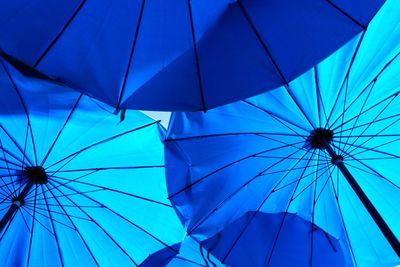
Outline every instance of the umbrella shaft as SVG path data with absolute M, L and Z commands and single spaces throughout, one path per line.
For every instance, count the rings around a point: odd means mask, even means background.
M 0 223 L 0 234 L 2 233 L 5 228 L 11 221 L 17 211 L 19 207 L 20 206 L 15 203 L 12 203 L 8 210 L 1 220 Z M 19 199 L 25 199 L 25 198 L 31 189 L 34 184 L 33 182 L 29 181 L 25 186 L 18 196 Z
M 398 256 L 400 257 L 400 242 L 382 217 L 378 211 L 369 199 L 358 183 L 355 179 L 342 161 L 335 162 L 335 164 L 341 172 L 366 209 L 372 218 L 379 228 L 382 233 Z M 329 144 L 326 148 L 326 150 L 333 159 L 339 157 Z

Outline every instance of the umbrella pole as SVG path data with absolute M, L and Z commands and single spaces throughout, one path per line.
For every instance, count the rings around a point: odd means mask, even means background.
M 352 188 L 361 201 L 364 206 L 372 218 L 379 228 L 382 233 L 390 244 L 393 249 L 400 258 L 400 242 L 377 210 L 355 179 L 345 165 L 342 159 L 344 159 L 337 154 L 329 144 L 324 148 L 328 153 L 332 159 L 332 163 L 336 165 Z
M 20 206 L 22 206 L 25 198 L 28 194 L 35 182 L 28 180 L 28 182 L 17 197 L 13 198 L 12 203 L 8 210 L 1 220 L 0 223 L 0 233 L 2 233 L 6 226 L 10 223 L 14 216 Z

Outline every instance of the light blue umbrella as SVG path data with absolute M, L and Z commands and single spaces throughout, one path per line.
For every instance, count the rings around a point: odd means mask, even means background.
M 104 0 L 15 0 L 0 2 L 0 49 L 51 76 L 86 94 L 103 101 L 119 109 L 130 108 L 150 110 L 206 110 L 227 103 L 253 96 L 284 84 L 292 80 L 329 55 L 356 36 L 364 32 L 372 18 L 382 5 L 385 0 L 275 0 L 120 0 L 116 1 Z
M 163 146 L 159 136 L 165 133 L 158 123 L 139 112 L 127 111 L 128 118 L 124 120 L 112 113 L 112 108 L 51 81 L 45 79 L 27 67 L 17 68 L 0 57 L 0 178 L 0 262 L 5 266 L 137 266 L 152 253 L 164 248 L 175 251 L 170 245 L 180 242 L 185 233 L 167 198 L 164 170 Z
M 167 177 L 170 198 L 189 233 L 201 241 L 211 237 L 248 211 L 271 213 L 282 212 L 294 213 L 319 227 L 340 241 L 341 247 L 349 251 L 346 258 L 349 265 L 368 266 L 393 266 L 400 263 L 400 209 L 398 204 L 400 197 L 400 182 L 398 171 L 400 160 L 400 97 L 400 6 L 398 1 L 387 1 L 365 33 L 288 85 L 256 97 L 212 110 L 206 113 L 174 113 L 167 137 Z

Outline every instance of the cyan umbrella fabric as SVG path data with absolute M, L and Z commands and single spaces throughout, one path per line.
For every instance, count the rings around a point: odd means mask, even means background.
M 288 85 L 256 97 L 212 110 L 206 113 L 174 113 L 165 142 L 168 148 L 166 156 L 168 185 L 170 198 L 189 233 L 200 240 L 204 240 L 223 230 L 225 226 L 249 211 L 274 212 L 292 212 L 313 223 L 339 240 L 342 247 L 350 249 L 351 262 L 358 265 L 379 266 L 399 264 L 400 214 L 398 203 L 400 196 L 400 183 L 398 172 L 400 149 L 399 99 L 400 85 L 400 6 L 398 1 L 388 1 L 372 22 L 364 35 L 356 39 Z M 344 169 L 350 172 L 352 179 Z
M 264 0 L 121 0 L 117 1 L 101 0 L 17 0 L 2 2 L 0 6 L 0 49 L 34 67 L 46 74 L 119 109 L 130 108 L 146 110 L 206 110 L 227 103 L 253 96 L 291 81 L 366 29 L 373 16 L 383 4 L 383 0 L 354 1 L 336 0 L 282 0 L 278 1 Z
M 175 244 L 173 247 L 179 251 L 174 252 L 165 248 L 149 256 L 141 265 L 141 267 L 157 267 L 161 266 L 176 267 L 187 267 L 210 266 L 214 267 L 225 266 L 212 255 L 209 250 L 206 249 L 205 246 L 198 242 L 194 239 L 190 237 L 187 237 L 180 243 Z
M 267 266 L 295 266 L 314 266 L 345 266 L 346 264 L 344 255 L 341 247 L 339 241 L 315 225 L 294 214 L 288 213 L 281 213 L 269 214 L 261 212 L 248 212 L 245 214 L 216 235 L 202 243 L 204 247 L 209 249 L 209 251 L 223 262 L 229 266 L 252 266 L 256 267 Z
M 163 147 L 160 137 L 164 135 L 164 131 L 156 122 L 137 111 L 127 111 L 128 118 L 121 122 L 120 116 L 114 115 L 112 108 L 63 86 L 45 79 L 28 68 L 17 69 L 1 57 L 0 62 L 0 203 L 0 262 L 5 266 L 131 266 L 138 265 L 149 255 L 163 248 L 175 251 L 170 245 L 180 242 L 185 233 L 167 198 L 164 170 Z

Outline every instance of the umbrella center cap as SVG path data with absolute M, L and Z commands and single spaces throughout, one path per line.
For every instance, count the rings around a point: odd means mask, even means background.
M 47 184 L 48 180 L 48 177 L 43 167 L 41 166 L 29 166 L 31 167 L 26 167 L 24 171 L 24 176 L 30 181 L 35 184 Z
M 314 149 L 319 149 L 323 150 L 326 149 L 333 139 L 333 131 L 328 129 L 322 128 L 315 128 L 315 129 L 311 131 L 309 136 L 307 139 L 307 143 Z

